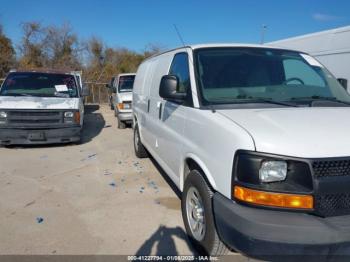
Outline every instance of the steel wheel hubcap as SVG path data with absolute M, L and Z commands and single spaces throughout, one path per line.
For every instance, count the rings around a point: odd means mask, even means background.
M 204 208 L 202 199 L 197 189 L 193 187 L 191 187 L 188 191 L 186 199 L 186 206 L 187 218 L 190 229 L 193 236 L 197 241 L 202 241 L 205 235 L 206 227 L 204 213 Z

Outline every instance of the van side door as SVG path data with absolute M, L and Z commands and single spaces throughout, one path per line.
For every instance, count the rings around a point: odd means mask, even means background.
M 156 145 L 158 146 L 156 149 L 165 165 L 165 170 L 175 183 L 179 186 L 179 177 L 182 160 L 183 151 L 184 131 L 186 116 L 190 108 L 191 101 L 191 97 L 188 95 L 189 101 L 179 102 L 165 100 L 159 97 L 157 114 L 158 122 L 157 141 Z M 189 58 L 187 52 L 182 51 L 173 55 L 171 65 L 168 74 L 177 76 L 179 83 L 179 88 L 177 91 L 180 93 L 191 93 L 191 89 L 189 67 Z

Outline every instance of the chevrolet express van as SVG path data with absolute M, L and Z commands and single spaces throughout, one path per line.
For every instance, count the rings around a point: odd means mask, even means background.
M 135 77 L 135 73 L 123 73 L 125 74 L 120 74 L 115 78 L 113 87 L 112 92 L 113 92 L 113 96 L 112 100 L 114 105 L 113 107 L 118 123 L 118 128 L 122 129 L 126 128 L 126 124 L 132 124 L 132 91 Z
M 8 74 L 0 89 L 0 145 L 23 144 L 39 144 L 58 143 L 79 142 L 81 138 L 81 130 L 83 125 L 84 113 L 83 97 L 89 94 L 87 88 L 81 88 L 75 72 L 45 71 L 13 71 Z
M 215 255 L 225 254 L 228 247 L 254 257 L 285 255 L 350 255 L 350 96 L 327 69 L 315 59 L 306 53 L 263 46 L 232 44 L 190 45 L 146 59 L 138 68 L 133 93 L 134 143 L 135 153 L 139 158 L 151 154 L 182 192 L 182 213 L 186 230 L 191 240 L 200 253 Z

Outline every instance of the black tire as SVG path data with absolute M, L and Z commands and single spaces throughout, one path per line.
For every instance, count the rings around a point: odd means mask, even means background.
M 185 182 L 184 189 L 182 194 L 181 205 L 183 219 L 186 230 L 191 242 L 198 252 L 203 255 L 220 256 L 227 254 L 228 249 L 224 243 L 220 239 L 216 230 L 215 222 L 213 212 L 212 202 L 213 192 L 200 172 L 196 170 L 192 170 L 188 176 Z M 204 210 L 205 230 L 204 236 L 201 240 L 197 240 L 194 236 L 191 229 L 187 215 L 186 202 L 187 196 L 189 192 L 190 188 L 195 188 L 199 194 L 201 198 Z
M 114 109 L 112 98 L 109 99 L 110 108 L 111 110 L 115 110 Z
M 133 142 L 134 140 L 134 145 L 135 155 L 139 158 L 147 158 L 149 156 L 147 151 L 143 144 L 142 144 L 139 133 L 138 124 L 136 123 L 134 127 L 134 137 Z
M 122 121 L 118 118 L 117 120 L 118 122 L 118 128 L 121 129 L 125 129 L 126 127 L 126 123 Z

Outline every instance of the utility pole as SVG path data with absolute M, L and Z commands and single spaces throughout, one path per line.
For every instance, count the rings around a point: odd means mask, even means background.
M 267 25 L 263 24 L 261 28 L 261 42 L 260 42 L 262 46 L 264 44 L 265 40 L 265 36 L 267 28 Z

